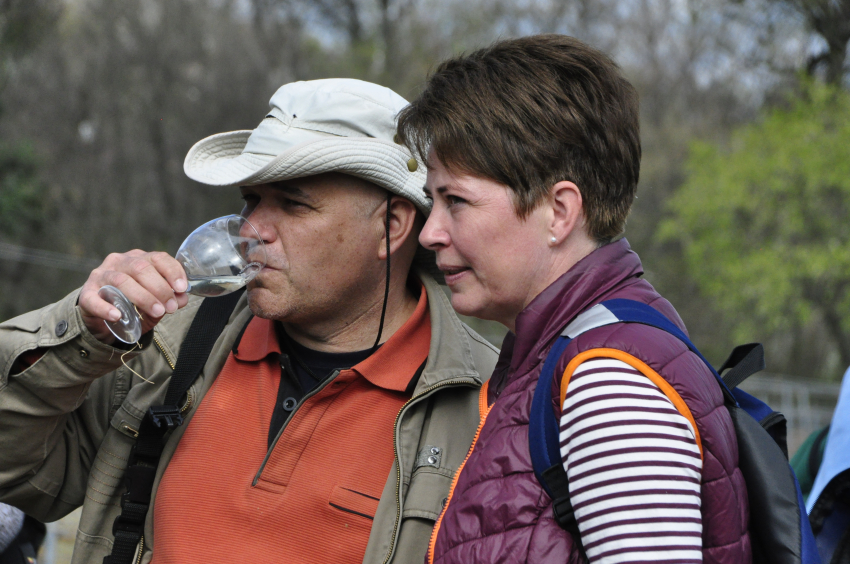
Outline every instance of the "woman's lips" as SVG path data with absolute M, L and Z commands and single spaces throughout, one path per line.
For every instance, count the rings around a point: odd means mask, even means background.
M 447 284 L 451 284 L 455 283 L 461 279 L 470 269 L 467 267 L 442 267 L 442 266 L 438 269 L 443 273 L 445 280 Z

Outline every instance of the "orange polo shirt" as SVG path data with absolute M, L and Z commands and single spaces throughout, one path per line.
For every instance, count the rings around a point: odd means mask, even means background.
M 193 416 L 161 480 L 154 503 L 154 564 L 227 562 L 276 563 L 362 563 L 375 512 L 394 460 L 393 438 L 395 417 L 410 395 L 404 391 L 428 354 L 431 332 L 426 293 L 423 287 L 417 307 L 410 319 L 370 357 L 323 384 L 293 412 L 277 442 L 268 450 L 268 433 L 281 376 L 278 344 L 272 321 L 254 317 L 246 329 L 236 354 L 232 354 Z

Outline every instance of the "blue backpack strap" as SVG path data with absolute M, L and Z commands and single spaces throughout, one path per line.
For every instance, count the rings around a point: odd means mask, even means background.
M 556 365 L 571 339 L 561 335 L 552 347 L 546 359 L 533 397 L 529 425 L 529 443 L 532 462 L 535 474 L 537 478 L 552 499 L 557 496 L 553 493 L 543 477 L 543 473 L 554 465 L 561 463 L 559 432 L 559 425 L 551 405 L 551 387 L 546 383 L 551 383 Z
M 632 323 L 639 323 L 660 329 L 676 337 L 686 345 L 690 351 L 697 355 L 710 370 L 720 385 L 726 399 L 734 405 L 738 406 L 738 400 L 715 369 L 693 344 L 684 332 L 656 309 L 646 304 L 632 300 L 624 299 L 612 299 L 601 303 L 600 306 L 604 307 L 616 317 L 619 322 Z
M 560 451 L 560 428 L 552 405 L 551 384 L 556 365 L 572 339 L 561 335 L 555 342 L 548 354 L 536 386 L 532 402 L 529 423 L 529 446 L 533 469 L 538 481 L 553 501 L 554 518 L 558 525 L 570 533 L 581 556 L 586 562 L 587 558 L 582 544 L 580 534 L 570 498 L 568 478 L 562 463 Z

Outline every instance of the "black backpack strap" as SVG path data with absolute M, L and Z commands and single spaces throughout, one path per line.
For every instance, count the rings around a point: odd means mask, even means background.
M 149 408 L 141 423 L 136 443 L 132 449 L 125 474 L 126 493 L 121 497 L 121 512 L 113 523 L 114 542 L 111 554 L 103 559 L 103 564 L 131 564 L 139 544 L 143 537 L 145 520 L 150 505 L 152 489 L 160 457 L 164 447 L 164 438 L 167 432 L 181 425 L 183 421 L 180 411 L 181 400 L 202 370 L 216 341 L 226 325 L 238 301 L 245 289 L 220 298 L 203 300 L 181 346 L 176 366 L 169 383 L 164 404 Z
M 560 527 L 570 533 L 576 546 L 584 561 L 588 560 L 583 544 L 581 536 L 570 497 L 568 476 L 562 464 L 558 463 L 552 466 L 542 473 L 542 482 L 553 500 L 553 511 L 555 520 Z
M 764 352 L 763 346 L 759 343 L 751 343 L 735 347 L 730 355 L 717 372 L 722 376 L 722 380 L 730 390 L 735 388 L 753 374 L 757 373 L 765 368 Z M 723 373 L 728 370 L 726 374 Z

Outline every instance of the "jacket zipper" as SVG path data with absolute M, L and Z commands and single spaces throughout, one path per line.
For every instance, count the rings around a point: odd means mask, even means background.
M 443 518 L 449 506 L 456 486 L 461 473 L 465 465 L 472 453 L 485 423 L 488 415 L 492 406 L 488 406 L 486 401 L 488 382 L 481 387 L 479 404 L 481 415 L 480 423 L 475 433 L 472 443 L 466 456 L 456 472 L 453 478 L 445 505 L 443 506 L 442 511 L 436 522 L 432 532 L 426 557 L 426 564 L 433 564 L 435 546 L 438 532 Z
M 153 340 L 155 345 L 160 351 L 173 372 L 176 368 L 176 365 L 168 353 L 157 335 L 154 333 Z M 180 414 L 185 414 L 191 407 L 195 396 L 190 388 L 186 393 L 186 401 L 180 409 Z M 137 438 L 139 432 L 132 428 L 130 432 L 134 432 Z
M 391 559 L 394 552 L 395 545 L 400 519 L 401 510 L 400 489 L 402 470 L 402 462 L 399 457 L 398 444 L 398 424 L 402 414 L 409 404 L 415 401 L 421 400 L 432 392 L 440 388 L 457 384 L 473 384 L 468 380 L 453 379 L 435 384 L 426 389 L 420 394 L 409 399 L 401 408 L 396 416 L 393 428 L 394 430 L 393 444 L 394 448 L 394 455 L 397 467 L 397 476 L 395 493 L 397 513 L 392 533 L 390 545 L 390 549 L 383 563 L 388 564 Z
M 174 361 L 173 361 L 156 333 L 154 333 L 153 338 L 154 344 L 159 349 L 172 371 L 174 371 L 176 367 Z M 138 555 L 134 564 L 141 564 L 144 552 L 144 535 L 142 535 L 139 542 L 138 549 Z M 191 393 L 187 391 L 187 402 L 181 409 L 181 413 L 184 413 L 191 403 Z M 134 432 L 135 437 L 138 437 L 138 431 L 127 426 L 126 427 L 132 432 Z
M 154 332 L 153 340 L 158 349 L 160 350 L 164 357 L 166 361 L 172 370 L 173 371 L 176 367 L 174 363 L 167 352 L 164 346 L 159 339 L 159 337 Z
M 144 535 L 142 535 L 140 539 L 137 552 L 138 552 L 138 556 L 136 560 L 135 559 L 135 564 L 141 564 L 142 559 L 144 550 Z
M 190 388 L 186 393 L 186 401 L 180 409 L 181 415 L 186 413 L 191 407 L 194 399 L 194 394 Z

